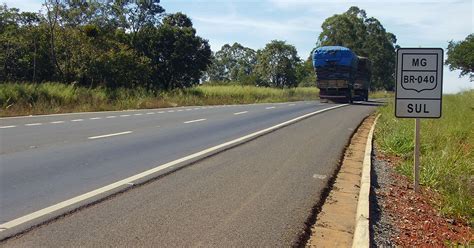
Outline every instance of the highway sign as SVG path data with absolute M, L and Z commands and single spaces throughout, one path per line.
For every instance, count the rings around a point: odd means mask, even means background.
M 441 118 L 443 65 L 443 49 L 439 48 L 401 48 L 397 50 L 396 93 L 395 116 L 399 118 Z

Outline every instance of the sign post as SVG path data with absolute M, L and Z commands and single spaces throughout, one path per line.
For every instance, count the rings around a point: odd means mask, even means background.
M 420 139 L 420 118 L 440 118 L 442 108 L 442 89 L 443 67 L 443 49 L 439 48 L 399 48 L 397 52 L 395 112 L 396 118 L 415 118 L 415 139 L 414 162 L 414 189 L 417 193 L 419 189 Z

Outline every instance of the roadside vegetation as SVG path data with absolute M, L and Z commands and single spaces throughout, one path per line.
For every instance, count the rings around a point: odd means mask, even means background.
M 1 116 L 79 111 L 93 111 L 138 108 L 149 108 L 184 105 L 219 104 L 286 101 L 313 99 L 317 97 L 316 79 L 310 54 L 299 57 L 295 46 L 281 40 L 271 40 L 261 49 L 252 49 L 236 42 L 226 44 L 212 52 L 207 38 L 198 36 L 191 17 L 181 12 L 167 13 L 158 0 L 142 1 L 79 1 L 45 0 L 41 9 L 36 12 L 24 12 L 17 8 L 12 8 L 4 4 L 0 5 L 0 91 Z M 374 61 L 372 90 L 379 89 L 389 90 L 393 88 L 393 79 L 386 80 L 387 75 L 392 75 L 396 40 L 394 35 L 386 31 L 380 22 L 375 18 L 367 16 L 365 11 L 356 7 L 350 7 L 345 13 L 333 15 L 322 23 L 323 32 L 314 42 L 315 46 L 336 45 L 346 46 Z M 219 87 L 202 87 L 201 85 L 219 85 Z
M 394 98 L 395 94 L 395 92 L 393 91 L 372 91 L 370 92 L 369 93 L 369 98 L 373 99 L 388 98 Z
M 147 108 L 154 108 L 178 106 L 250 103 L 276 102 L 306 100 L 313 100 L 317 98 L 318 90 L 314 87 L 303 87 L 284 89 L 249 86 L 227 85 L 200 86 L 184 89 L 178 89 L 170 91 L 156 91 L 143 88 L 128 89 L 124 88 L 110 89 L 103 87 L 88 88 L 75 85 L 68 85 L 50 82 L 41 84 L 21 83 L 14 83 L 0 84 L 0 103 L 1 109 L 0 116 L 11 116 L 37 114 L 46 114 L 72 112 L 117 110 Z
M 474 89 L 454 95 L 443 95 L 443 116 L 439 119 L 421 119 L 421 168 L 420 183 L 424 186 L 428 187 L 439 193 L 441 197 L 438 207 L 444 215 L 460 218 L 468 222 L 470 226 L 474 226 L 474 130 L 472 125 L 474 121 Z M 414 119 L 403 119 L 395 118 L 393 101 L 387 105 L 378 109 L 381 116 L 378 122 L 375 137 L 378 145 L 384 154 L 395 157 L 398 164 L 397 170 L 412 179 L 414 139 Z

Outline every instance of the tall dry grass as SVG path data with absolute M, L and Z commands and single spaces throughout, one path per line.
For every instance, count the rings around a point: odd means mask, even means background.
M 169 92 L 160 92 L 141 88 L 131 89 L 117 89 L 95 88 L 91 89 L 72 85 L 51 82 L 42 84 L 20 83 L 8 83 L 0 84 L 0 101 L 1 111 L 0 116 L 9 116 L 74 112 L 134 109 L 197 105 L 235 104 L 292 101 L 317 99 L 318 91 L 315 87 L 287 89 L 279 89 L 249 86 L 230 85 L 226 86 L 200 86 L 182 90 L 176 90 Z

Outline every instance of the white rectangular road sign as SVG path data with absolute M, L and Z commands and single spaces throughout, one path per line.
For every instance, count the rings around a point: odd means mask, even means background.
M 396 92 L 395 115 L 399 118 L 441 118 L 443 66 L 443 49 L 439 48 L 399 48 L 397 52 Z

